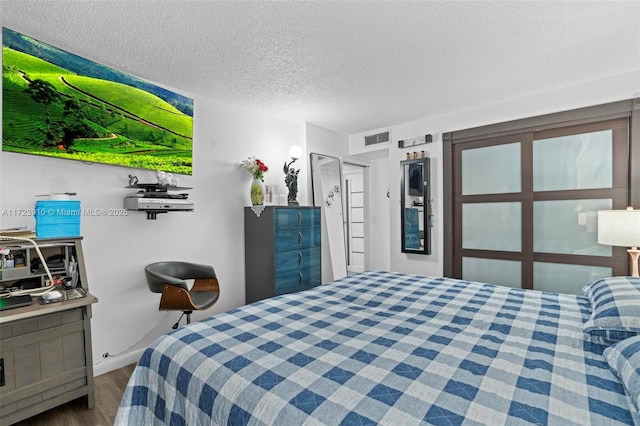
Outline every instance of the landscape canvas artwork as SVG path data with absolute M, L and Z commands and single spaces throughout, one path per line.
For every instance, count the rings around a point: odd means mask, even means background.
M 3 27 L 3 78 L 2 151 L 39 155 L 191 175 L 192 171 L 193 114 L 193 100 L 184 96 L 39 41 Z

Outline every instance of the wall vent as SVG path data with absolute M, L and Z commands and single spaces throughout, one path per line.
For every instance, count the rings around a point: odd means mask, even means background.
M 386 131 L 384 132 L 367 136 L 365 136 L 365 146 L 370 146 L 378 144 L 387 143 L 390 141 L 390 131 Z

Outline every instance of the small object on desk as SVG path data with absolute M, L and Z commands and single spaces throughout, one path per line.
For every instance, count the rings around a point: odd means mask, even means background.
M 14 267 L 22 267 L 26 266 L 25 259 L 23 254 L 16 254 L 14 257 Z
M 52 302 L 55 301 L 62 300 L 63 296 L 61 292 L 57 290 L 53 290 L 42 295 L 42 299 Z
M 69 271 L 71 279 L 67 284 L 67 286 L 73 287 L 77 287 L 79 275 L 78 276 L 77 262 L 76 262 L 74 257 L 72 255 L 71 261 L 69 264 Z
M 67 300 L 71 300 L 86 297 L 87 295 L 86 291 L 83 288 L 79 287 L 70 290 L 66 290 L 66 298 Z
M 32 305 L 33 301 L 30 295 L 19 295 L 15 296 L 0 298 L 0 311 L 8 309 L 17 308 Z
M 47 286 L 52 285 L 61 286 L 65 283 L 66 279 L 66 277 L 63 277 L 59 275 L 52 276 L 54 281 L 52 282 L 48 280 L 45 281 L 45 282 Z
M 33 238 L 37 237 L 35 231 L 31 231 L 26 227 L 18 227 L 14 228 L 0 229 L 0 236 L 7 237 L 12 237 Z
M 59 302 L 77 299 L 86 297 L 87 293 L 83 288 L 79 287 L 68 290 L 53 290 L 49 292 L 45 293 L 38 298 L 38 302 L 41 304 L 46 304 Z

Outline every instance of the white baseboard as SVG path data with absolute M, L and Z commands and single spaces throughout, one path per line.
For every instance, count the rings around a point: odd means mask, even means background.
M 145 349 L 145 348 L 127 353 L 120 356 L 109 357 L 104 359 L 102 358 L 97 362 L 93 364 L 94 376 L 98 376 L 134 363 L 137 363 Z

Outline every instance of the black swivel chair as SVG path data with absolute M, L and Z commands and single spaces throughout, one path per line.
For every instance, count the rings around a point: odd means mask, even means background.
M 177 329 L 182 316 L 186 315 L 188 325 L 190 321 L 190 316 L 193 310 L 206 310 L 215 304 L 219 297 L 219 284 L 214 270 L 211 266 L 178 261 L 166 261 L 149 264 L 145 268 L 145 273 L 149 289 L 153 292 L 162 294 L 158 310 L 182 310 L 183 312 L 177 322 L 173 325 L 173 329 Z M 186 280 L 194 279 L 193 285 L 190 290 Z

